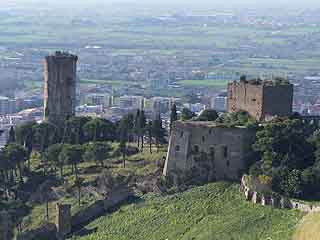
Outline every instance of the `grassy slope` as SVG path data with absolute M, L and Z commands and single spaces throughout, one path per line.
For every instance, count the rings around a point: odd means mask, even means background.
M 294 240 L 319 240 L 320 238 L 319 231 L 320 233 L 320 213 L 311 213 L 304 217 L 300 224 L 299 225 L 294 235 Z
M 150 196 L 135 204 L 125 206 L 111 215 L 103 217 L 90 224 L 89 228 L 98 228 L 97 232 L 91 235 L 81 238 L 83 240 L 105 240 L 109 239 L 126 240 L 132 240 L 137 239 L 142 240 L 161 239 L 165 240 L 190 239 L 230 240 L 241 239 L 247 240 L 254 239 L 279 239 L 283 240 L 291 238 L 296 225 L 302 217 L 302 213 L 292 210 L 282 210 L 254 205 L 243 200 L 238 190 L 238 186 L 220 182 L 206 185 L 202 187 L 198 187 L 190 191 L 167 197 L 160 197 Z
M 150 154 L 146 145 L 145 151 L 128 157 L 127 160 L 127 167 L 123 169 L 122 164 L 111 164 L 112 161 L 116 161 L 122 157 L 115 157 L 111 159 L 107 159 L 105 162 L 109 167 L 110 172 L 115 176 L 126 176 L 133 175 L 138 177 L 148 175 L 154 173 L 157 169 L 155 164 L 156 160 L 161 160 L 166 154 L 166 147 L 161 148 L 157 154 L 156 149 L 153 148 L 153 154 Z M 61 202 L 71 204 L 71 210 L 73 214 L 91 204 L 97 200 L 95 197 L 89 194 L 82 193 L 81 205 L 79 208 L 77 197 L 71 194 L 59 199 L 59 201 L 51 201 L 49 204 L 49 221 L 54 223 L 55 215 L 55 206 L 57 202 Z M 40 226 L 45 220 L 45 204 L 35 204 L 27 203 L 30 207 L 30 214 L 23 219 L 23 229 L 34 229 Z M 92 162 L 84 162 L 78 165 L 79 176 L 85 180 L 84 184 L 93 182 L 104 169 L 100 167 L 96 167 L 96 163 Z M 71 172 L 71 166 L 66 166 L 64 169 L 64 178 L 67 184 L 71 186 L 74 178 Z M 32 169 L 36 168 L 39 163 L 39 159 L 36 156 L 32 161 Z M 114 151 L 118 145 L 115 143 L 111 143 Z M 84 170 L 92 169 L 88 173 L 84 173 Z M 0 201 L 0 211 L 4 205 Z M 136 144 L 132 145 L 136 147 Z

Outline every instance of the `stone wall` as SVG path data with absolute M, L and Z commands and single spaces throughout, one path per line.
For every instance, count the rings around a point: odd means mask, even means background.
M 49 223 L 41 226 L 37 229 L 31 231 L 27 231 L 19 235 L 17 239 L 20 240 L 52 240 L 63 239 L 71 233 L 79 229 L 93 220 L 101 216 L 111 209 L 117 206 L 128 199 L 129 197 L 135 195 L 130 189 L 123 186 L 113 191 L 103 200 L 99 200 L 94 203 L 88 207 L 78 212 L 70 218 L 70 205 L 58 204 L 56 208 L 57 213 L 56 214 L 57 218 L 56 220 L 56 224 Z
M 47 223 L 37 228 L 37 229 L 24 232 L 18 236 L 17 235 L 17 240 L 56 240 L 58 239 L 56 225 L 52 223 Z
M 118 189 L 113 191 L 109 194 L 105 200 L 101 200 L 97 201 L 85 209 L 82 210 L 75 214 L 71 219 L 71 223 L 72 229 L 80 228 L 78 227 L 86 224 L 92 220 L 96 219 L 98 217 L 102 216 L 105 212 L 118 205 L 127 200 L 129 197 L 134 195 L 134 194 L 129 188 L 125 187 L 122 187 Z
M 251 155 L 251 146 L 255 138 L 255 132 L 243 127 L 230 127 L 218 126 L 212 122 L 197 122 L 193 121 L 187 122 L 176 121 L 173 125 L 169 143 L 168 152 L 163 173 L 165 176 L 177 179 L 186 175 L 196 175 L 207 181 L 228 179 L 231 180 L 239 180 L 247 167 L 247 161 Z
M 253 191 L 251 189 L 248 184 L 247 177 L 249 176 L 245 175 L 244 175 L 241 180 L 240 191 L 244 194 L 245 200 L 250 201 L 255 204 L 260 204 L 264 206 L 271 206 L 275 208 L 282 208 L 295 209 L 306 212 L 320 212 L 320 206 L 314 206 L 310 204 L 303 203 L 296 200 L 286 198 L 278 195 L 270 194 L 264 194 L 259 192 Z
M 0 240 L 10 240 L 11 238 L 11 230 L 12 228 L 11 223 L 11 219 L 9 215 L 6 211 L 2 211 L 1 213 L 0 211 Z

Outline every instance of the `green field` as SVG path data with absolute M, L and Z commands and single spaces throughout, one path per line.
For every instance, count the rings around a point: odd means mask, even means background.
M 287 240 L 291 239 L 297 224 L 303 216 L 303 213 L 293 210 L 283 210 L 255 205 L 245 201 L 239 192 L 239 185 L 220 182 L 206 185 L 206 186 L 194 188 L 193 190 L 166 197 L 157 197 L 153 195 L 149 195 L 134 204 L 130 204 L 122 207 L 114 213 L 104 217 L 99 218 L 88 226 L 88 230 L 97 228 L 97 232 L 91 235 L 86 236 L 79 238 L 82 240 L 107 240 L 111 239 L 124 240 L 178 240 L 182 239 L 187 240 L 232 240 L 255 240 L 260 239 Z
M 116 86 L 125 85 L 129 85 L 133 83 L 131 82 L 119 80 L 107 80 L 91 79 L 81 79 L 80 83 L 83 84 L 110 84 Z
M 181 86 L 191 87 L 195 86 L 204 87 L 226 87 L 228 82 L 230 82 L 227 80 L 183 80 L 176 83 L 183 85 Z

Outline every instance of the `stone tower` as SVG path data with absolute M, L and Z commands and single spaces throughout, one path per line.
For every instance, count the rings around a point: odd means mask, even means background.
M 45 70 L 44 75 L 45 82 L 44 89 L 44 120 L 48 121 L 58 126 L 62 122 L 70 117 L 75 115 L 76 93 L 76 81 L 77 63 L 78 57 L 74 55 L 64 52 L 57 52 L 53 55 L 50 55 L 45 58 L 44 65 Z
M 71 231 L 71 205 L 67 204 L 59 204 L 59 202 L 56 206 L 56 219 L 55 223 L 57 228 L 58 235 L 62 238 L 69 234 Z
M 250 115 L 252 117 L 259 121 L 266 121 L 270 120 L 275 117 L 284 117 L 292 115 L 293 93 L 293 85 L 287 82 L 261 81 L 245 81 L 235 82 L 237 81 L 228 84 L 228 92 L 227 107 L 229 113 L 237 112 L 242 110 L 248 112 Z

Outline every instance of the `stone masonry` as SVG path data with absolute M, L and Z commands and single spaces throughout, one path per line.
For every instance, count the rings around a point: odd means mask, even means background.
M 245 81 L 235 82 L 228 84 L 228 96 L 227 107 L 229 113 L 237 112 L 242 110 L 247 112 L 254 118 L 258 121 L 266 121 L 271 119 L 276 116 L 280 117 L 284 117 L 292 115 L 293 91 L 293 85 L 288 83 L 281 83 L 277 84 L 272 81 Z
M 165 176 L 170 177 L 176 182 L 178 178 L 189 175 L 201 178 L 206 181 L 211 181 L 224 179 L 235 180 L 240 179 L 247 166 L 247 161 L 251 155 L 251 146 L 255 138 L 255 132 L 243 127 L 231 127 L 219 126 L 212 122 L 182 122 L 178 121 L 173 124 L 170 140 L 168 152 L 163 173 Z
M 0 239 L 3 240 L 10 240 L 11 238 L 11 222 L 10 217 L 8 213 L 4 211 L 0 212 Z
M 68 53 L 62 52 L 56 52 L 55 54 L 46 57 L 44 63 L 45 70 L 44 75 L 45 80 L 44 93 L 44 119 L 56 125 L 58 125 L 62 122 L 75 114 L 76 96 L 76 79 L 77 63 L 78 57 L 74 55 Z
M 59 202 L 56 206 L 56 226 L 59 237 L 63 238 L 64 237 L 71 232 L 71 205 L 67 204 L 59 204 Z

